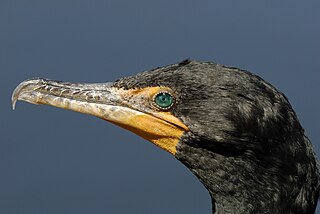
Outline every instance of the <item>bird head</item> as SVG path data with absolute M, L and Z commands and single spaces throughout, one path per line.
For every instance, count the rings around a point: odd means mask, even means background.
M 314 210 L 319 192 L 317 163 L 311 146 L 287 98 L 270 84 L 259 77 L 243 70 L 212 63 L 185 60 L 179 63 L 142 72 L 134 76 L 122 78 L 114 82 L 87 84 L 62 82 L 36 78 L 22 82 L 15 90 L 12 97 L 13 106 L 18 99 L 37 104 L 45 104 L 96 116 L 133 132 L 173 155 L 190 169 L 208 189 L 214 203 L 214 209 L 231 212 L 236 210 L 240 213 L 267 211 L 289 211 L 288 203 L 293 210 Z

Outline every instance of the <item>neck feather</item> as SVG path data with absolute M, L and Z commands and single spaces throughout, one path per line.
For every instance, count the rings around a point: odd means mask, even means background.
M 301 179 L 296 179 L 289 172 L 277 173 L 258 164 L 248 156 L 239 154 L 227 156 L 213 152 L 207 149 L 184 143 L 180 143 L 177 149 L 176 158 L 182 162 L 186 166 L 196 175 L 209 192 L 211 196 L 213 213 L 313 213 L 318 196 L 312 195 L 314 201 L 308 202 L 303 205 L 301 200 L 305 197 L 301 195 L 305 185 L 301 183 Z M 308 188 L 304 190 L 310 191 Z

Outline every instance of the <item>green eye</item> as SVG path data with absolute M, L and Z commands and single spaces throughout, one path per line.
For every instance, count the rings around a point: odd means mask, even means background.
M 158 108 L 163 109 L 169 109 L 174 103 L 174 99 L 172 95 L 166 92 L 163 92 L 159 93 L 155 96 L 154 101 L 156 104 Z

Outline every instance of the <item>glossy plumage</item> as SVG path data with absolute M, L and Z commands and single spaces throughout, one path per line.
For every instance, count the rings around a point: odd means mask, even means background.
M 319 195 L 319 174 L 316 157 L 311 144 L 299 122 L 296 115 L 286 97 L 271 85 L 259 77 L 246 71 L 213 63 L 186 60 L 180 63 L 158 68 L 140 73 L 134 76 L 123 78 L 113 83 L 90 86 L 86 85 L 55 82 L 46 80 L 33 80 L 20 83 L 13 96 L 13 102 L 19 99 L 34 103 L 48 104 L 97 116 L 115 123 L 132 131 L 147 139 L 146 129 L 131 123 L 123 123 L 118 119 L 103 118 L 101 111 L 114 112 L 110 105 L 120 106 L 120 109 L 130 109 L 131 113 L 137 111 L 145 115 L 153 115 L 154 120 L 166 120 L 165 126 L 171 126 L 168 132 L 173 133 L 170 141 L 157 142 L 152 134 L 152 142 L 171 153 L 195 174 L 208 190 L 212 198 L 213 207 L 213 213 L 314 213 Z M 157 90 L 157 87 L 169 89 L 174 97 L 174 104 L 162 103 L 166 108 L 156 108 L 151 103 L 155 100 L 145 95 L 136 95 L 145 90 Z M 59 99 L 55 103 L 45 100 L 48 95 Z M 81 108 L 70 107 L 70 104 L 82 101 Z M 103 109 L 105 104 L 109 105 L 108 110 Z M 162 146 L 169 142 L 171 147 Z M 127 95 L 119 98 L 119 93 Z M 93 111 L 88 108 L 83 104 L 88 104 Z M 172 131 L 176 126 L 179 132 Z M 109 96 L 116 91 L 116 96 Z M 172 139 L 178 137 L 178 142 Z M 176 122 L 175 118 L 181 122 Z

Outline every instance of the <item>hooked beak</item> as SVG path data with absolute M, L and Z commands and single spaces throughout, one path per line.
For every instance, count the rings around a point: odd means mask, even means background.
M 156 145 L 174 155 L 176 152 L 176 147 L 183 133 L 189 130 L 186 125 L 182 123 L 180 119 L 168 112 L 160 112 L 148 107 L 148 103 L 150 99 L 159 87 L 153 87 L 142 89 L 127 90 L 115 87 L 113 83 L 94 83 L 90 84 L 82 83 L 73 83 L 49 80 L 39 78 L 24 81 L 17 86 L 12 95 L 13 110 L 18 99 L 24 101 L 34 104 L 43 104 L 57 107 L 95 116 L 115 124 L 129 130 L 150 141 Z

